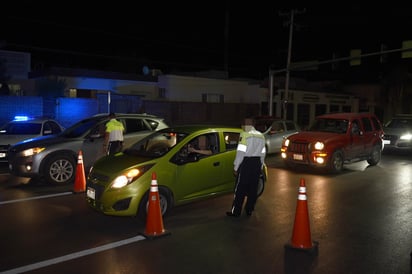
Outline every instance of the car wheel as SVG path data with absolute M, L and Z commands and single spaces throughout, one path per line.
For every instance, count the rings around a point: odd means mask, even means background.
M 258 183 L 257 196 L 258 197 L 262 195 L 264 191 L 265 185 L 265 179 L 263 174 L 261 175 L 260 175 Z
M 380 146 L 376 145 L 373 149 L 370 157 L 367 161 L 369 164 L 373 166 L 378 164 L 381 158 L 381 151 L 382 153 Z
M 48 158 L 45 163 L 44 167 L 43 172 L 45 179 L 48 183 L 55 184 L 66 184 L 74 182 L 75 169 L 76 165 L 76 160 L 73 156 L 66 154 L 62 154 L 60 155 L 54 155 Z
M 334 152 L 330 160 L 329 166 L 329 170 L 334 173 L 338 173 L 342 171 L 343 167 L 344 160 L 343 159 L 343 153 L 339 150 Z
M 159 201 L 161 213 L 163 217 L 169 212 L 172 206 L 171 201 L 171 196 L 168 190 L 164 188 L 160 187 L 159 188 Z M 147 192 L 143 197 L 139 205 L 138 214 L 138 218 L 145 222 L 147 217 L 148 207 L 149 206 L 148 202 L 149 192 Z

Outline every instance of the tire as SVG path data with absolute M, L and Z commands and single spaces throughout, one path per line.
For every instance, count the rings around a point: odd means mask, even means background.
M 261 196 L 263 194 L 265 186 L 265 179 L 263 174 L 262 174 L 259 179 L 257 191 L 257 197 Z
M 72 183 L 74 182 L 76 167 L 76 159 L 71 155 L 62 153 L 64 154 L 59 155 L 55 155 L 51 156 L 47 159 L 43 168 L 43 175 L 47 183 L 58 185 L 62 185 Z
M 330 172 L 335 173 L 339 173 L 342 171 L 344 162 L 343 155 L 342 151 L 338 150 L 334 152 L 330 160 L 328 169 L 329 169 Z
M 163 217 L 167 215 L 168 211 L 169 213 L 172 207 L 171 198 L 170 192 L 167 189 L 160 187 L 159 188 L 159 200 L 161 213 Z M 143 197 L 139 205 L 139 207 L 137 215 L 139 219 L 145 222 L 147 217 L 148 205 L 148 198 L 150 193 L 148 191 Z
M 377 145 L 376 144 L 372 150 L 370 157 L 367 161 L 369 164 L 369 165 L 373 166 L 377 165 L 380 161 L 381 159 L 381 155 L 382 151 L 380 146 Z

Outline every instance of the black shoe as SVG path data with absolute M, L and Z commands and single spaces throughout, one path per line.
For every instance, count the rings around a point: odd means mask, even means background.
M 248 210 L 246 210 L 246 214 L 247 216 L 251 216 L 252 215 L 252 211 Z
M 239 217 L 240 215 L 239 214 L 235 214 L 229 211 L 230 212 L 226 212 L 226 215 L 232 217 Z

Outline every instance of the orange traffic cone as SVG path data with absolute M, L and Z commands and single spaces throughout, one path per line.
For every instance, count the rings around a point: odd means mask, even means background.
M 318 250 L 318 243 L 311 240 L 309 217 L 307 203 L 305 180 L 301 177 L 300 182 L 296 211 L 293 232 L 292 238 L 290 243 L 286 244 L 285 247 L 297 249 L 317 254 Z
M 86 186 L 86 180 L 84 168 L 83 161 L 82 151 L 80 150 L 78 155 L 78 159 L 76 171 L 75 175 L 74 192 L 78 193 L 79 192 L 85 192 Z
M 163 222 L 159 198 L 158 187 L 156 175 L 154 171 L 152 174 L 152 178 L 149 196 L 148 201 L 148 209 L 146 221 L 146 226 L 144 236 L 149 238 L 153 238 L 170 234 L 170 233 L 165 230 L 163 226 Z

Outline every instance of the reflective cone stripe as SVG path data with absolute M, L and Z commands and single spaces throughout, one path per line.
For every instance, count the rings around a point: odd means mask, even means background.
M 82 151 L 80 150 L 78 155 L 78 159 L 77 164 L 75 176 L 74 191 L 75 192 L 84 192 L 86 189 L 86 180 L 83 162 Z
M 83 160 L 82 153 L 80 150 L 78 157 L 77 165 L 78 164 L 83 164 Z
M 148 201 L 148 206 L 146 222 L 146 226 L 144 235 L 148 237 L 155 237 L 164 235 L 168 233 L 164 228 L 161 210 L 158 190 L 158 186 L 156 177 L 156 173 L 152 173 L 152 179 L 151 183 L 149 196 Z

